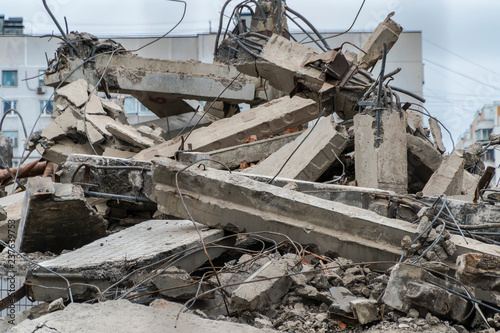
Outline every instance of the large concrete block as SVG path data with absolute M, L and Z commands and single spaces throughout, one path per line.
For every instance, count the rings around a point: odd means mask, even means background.
M 71 184 L 53 183 L 50 178 L 33 177 L 28 180 L 22 213 L 22 218 L 17 232 L 15 246 L 16 250 L 24 252 L 46 251 L 59 252 L 65 249 L 71 250 L 80 247 L 106 235 L 107 222 L 86 202 L 82 188 Z
M 445 158 L 440 166 L 433 174 L 422 191 L 424 195 L 429 196 L 442 195 L 440 194 L 451 195 L 461 195 L 463 184 L 463 177 L 465 160 L 454 152 L 453 154 L 449 155 Z
M 130 276 L 128 281 L 138 280 L 146 274 L 156 269 L 163 263 L 163 259 L 187 249 L 198 247 L 193 253 L 185 252 L 179 256 L 185 256 L 184 260 L 176 261 L 176 266 L 189 272 L 200 266 L 207 261 L 206 254 L 199 245 L 199 236 L 195 226 L 191 221 L 181 220 L 150 220 L 131 227 L 103 238 L 94 241 L 74 251 L 63 254 L 58 257 L 41 263 L 42 266 L 47 267 L 64 275 L 73 283 L 84 282 L 97 285 L 103 290 L 130 273 L 129 267 L 139 268 L 144 267 L 139 275 Z M 33 283 L 29 291 L 30 296 L 39 301 L 50 301 L 67 296 L 67 290 L 49 289 L 37 286 L 67 287 L 63 279 L 40 269 L 35 269 L 28 274 L 27 280 Z M 94 287 L 81 285 L 72 287 L 75 299 L 89 299 L 89 295 L 97 293 Z M 225 233 L 221 230 L 204 228 L 200 230 L 204 242 L 209 243 L 223 237 Z M 225 251 L 224 249 L 210 248 L 208 252 L 211 258 L 215 258 Z M 231 245 L 229 242 L 223 245 Z
M 356 179 L 359 186 L 393 191 L 400 194 L 407 193 L 408 179 L 407 140 L 405 119 L 397 112 L 382 111 L 381 118 L 380 137 L 377 138 L 377 126 L 375 116 L 367 114 L 359 114 L 354 117 L 355 145 L 355 167 Z
M 275 176 L 278 170 L 284 165 L 283 169 L 278 176 L 294 179 L 312 181 L 316 181 L 331 165 L 335 163 L 348 143 L 349 137 L 344 126 L 336 125 L 332 115 L 321 120 L 315 128 L 310 127 L 292 142 L 286 145 L 253 168 L 249 169 L 248 173 L 259 175 Z
M 301 98 L 296 96 L 292 98 L 286 97 L 275 100 L 235 115 L 232 117 L 219 120 L 206 127 L 195 129 L 185 142 L 185 150 L 190 144 L 194 151 L 206 152 L 241 144 L 252 135 L 256 135 L 258 139 L 270 136 L 305 123 L 320 116 L 316 103 L 312 100 Z M 167 157 L 173 156 L 179 148 L 181 144 L 181 138 L 179 137 L 159 145 L 142 151 L 133 158 L 139 160 L 149 161 L 158 156 Z

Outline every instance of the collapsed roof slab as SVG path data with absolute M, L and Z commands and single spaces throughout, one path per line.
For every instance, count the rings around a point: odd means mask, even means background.
M 182 61 L 164 60 L 143 58 L 128 54 L 130 55 L 114 55 L 110 62 L 110 55 L 97 55 L 92 65 L 86 64 L 80 59 L 70 60 L 57 72 L 46 75 L 45 84 L 54 87 L 58 85 L 67 77 L 66 82 L 70 83 L 79 79 L 84 79 L 93 85 L 97 85 L 102 74 L 105 73 L 99 89 L 103 91 L 118 92 L 132 95 L 157 115 L 161 117 L 194 111 L 192 107 L 181 99 L 190 99 L 204 101 L 212 101 L 222 93 L 218 100 L 235 103 L 253 102 L 255 94 L 255 80 L 247 79 L 234 68 L 219 64 L 211 64 L 194 61 Z M 75 72 L 68 77 L 73 70 Z
M 199 236 L 195 226 L 191 221 L 179 220 L 150 220 L 97 240 L 74 251 L 66 253 L 54 259 L 40 263 L 41 266 L 49 268 L 67 277 L 71 283 L 82 282 L 96 285 L 100 288 L 106 288 L 129 273 L 131 266 L 135 269 L 145 267 L 144 273 L 151 272 L 165 262 L 167 257 L 179 253 L 184 250 L 199 246 Z M 61 278 L 42 269 L 36 269 L 28 274 L 27 280 L 30 285 L 29 295 L 39 301 L 52 301 L 60 297 L 67 298 L 67 290 L 49 289 L 44 287 L 59 287 L 66 288 L 66 283 Z M 187 251 L 184 254 L 188 260 L 178 260 L 175 265 L 189 272 L 202 265 L 207 259 L 206 255 L 201 247 L 200 251 Z M 198 225 L 204 241 L 208 243 L 222 238 L 225 234 L 222 230 L 202 228 L 204 226 Z M 83 286 L 79 285 L 72 288 L 74 299 L 89 299 L 88 294 L 97 292 L 90 286 Z M 209 255 L 214 258 L 220 255 L 225 249 L 207 248 Z
M 217 121 L 206 127 L 195 129 L 184 143 L 185 149 L 204 152 L 220 149 L 244 143 L 246 139 L 255 134 L 259 140 L 279 133 L 305 123 L 318 117 L 319 111 L 316 103 L 312 100 L 294 96 L 293 98 L 283 97 L 245 111 L 228 118 Z M 158 156 L 167 157 L 173 156 L 179 148 L 183 138 L 179 137 L 174 139 L 142 151 L 132 158 L 136 160 L 150 161 Z
M 176 177 L 187 208 L 197 222 L 214 227 L 221 227 L 229 230 L 250 232 L 267 231 L 281 233 L 302 244 L 316 244 L 321 251 L 333 251 L 341 256 L 350 258 L 355 261 L 372 261 L 397 260 L 401 254 L 401 240 L 407 235 L 414 239 L 418 233 L 414 225 L 405 221 L 384 217 L 368 210 L 318 198 L 302 193 L 251 180 L 245 176 L 212 169 L 201 170 L 194 167 L 181 172 L 185 165 L 166 158 L 153 160 L 153 180 L 155 184 L 154 195 L 159 210 L 165 213 L 184 218 L 188 215 L 181 201 L 176 184 Z M 452 235 L 451 240 L 456 246 L 457 252 L 449 258 L 453 263 L 457 255 L 469 252 L 485 253 L 500 256 L 500 250 L 497 246 L 486 244 L 469 238 L 466 243 L 459 235 Z M 282 237 L 270 234 L 268 237 L 281 241 Z

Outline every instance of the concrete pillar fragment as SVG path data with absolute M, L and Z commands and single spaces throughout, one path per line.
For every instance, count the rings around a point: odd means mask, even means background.
M 377 137 L 377 124 L 376 117 L 368 114 L 359 114 L 354 117 L 355 145 L 355 167 L 356 179 L 359 186 L 393 191 L 400 194 L 407 193 L 408 179 L 407 144 L 406 128 L 406 124 L 405 120 L 400 113 L 387 111 L 382 111 L 380 117 L 380 137 Z
M 433 174 L 422 191 L 424 195 L 429 196 L 442 195 L 440 194 L 451 195 L 461 195 L 463 184 L 463 177 L 465 160 L 454 152 L 453 154 L 446 156 L 441 165 Z

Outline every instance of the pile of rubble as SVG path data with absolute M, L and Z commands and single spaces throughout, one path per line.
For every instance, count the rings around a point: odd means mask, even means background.
M 0 301 L 2 311 L 26 297 L 42 303 L 24 312 L 5 317 L 1 328 L 10 332 L 115 331 L 139 332 L 178 329 L 309 332 L 402 330 L 444 332 L 493 331 L 500 328 L 500 223 L 500 208 L 495 190 L 488 187 L 495 170 L 485 169 L 480 159 L 484 151 L 482 145 L 445 155 L 440 123 L 434 118 L 424 119 L 418 96 L 385 82 L 398 72 L 384 73 L 386 56 L 403 29 L 389 16 L 379 25 L 358 54 L 331 48 L 318 32 L 319 50 L 291 40 L 285 24 L 289 11 L 300 17 L 282 2 L 260 0 L 249 31 L 239 24 L 216 45 L 215 64 L 147 59 L 134 55 L 113 41 L 101 41 L 88 34 L 72 33 L 58 50 L 46 73 L 45 82 L 56 87 L 51 123 L 41 132 L 31 136 L 27 150 L 37 150 L 43 159 L 7 172 L 0 178 L 11 194 L 0 198 L 4 221 L 0 223 L 0 239 L 6 249 L 0 258 L 4 274 L 25 277 L 25 284 Z M 131 126 L 123 110 L 123 98 L 110 99 L 115 92 L 134 95 L 160 119 Z M 207 101 L 202 112 L 190 100 Z M 368 71 L 381 61 L 378 77 Z M 248 103 L 253 107 L 240 113 L 239 103 Z

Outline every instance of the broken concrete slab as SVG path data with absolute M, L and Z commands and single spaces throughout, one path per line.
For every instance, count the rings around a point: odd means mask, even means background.
M 312 181 L 316 181 L 331 165 L 335 163 L 347 145 L 350 138 L 344 126 L 336 124 L 332 116 L 328 116 L 320 121 L 316 126 L 308 129 L 292 142 L 284 146 L 279 150 L 254 167 L 245 172 L 258 175 L 275 176 L 282 166 L 283 168 L 278 175 L 288 178 Z
M 186 249 L 193 248 L 193 251 L 186 251 L 184 255 L 186 259 L 177 261 L 175 265 L 189 272 L 202 265 L 208 258 L 199 244 L 199 236 L 195 226 L 191 221 L 179 220 L 149 220 L 103 238 L 94 241 L 74 251 L 63 254 L 56 258 L 41 263 L 42 266 L 47 267 L 67 277 L 72 283 L 83 282 L 97 285 L 103 290 L 129 273 L 129 267 L 137 268 L 151 266 L 141 272 L 147 274 L 160 266 L 161 260 Z M 67 298 L 66 284 L 62 279 L 41 269 L 37 269 L 29 273 L 27 280 L 33 283 L 30 287 L 29 295 L 40 301 L 52 301 L 60 297 Z M 206 244 L 217 240 L 224 236 L 223 230 L 209 229 L 197 225 Z M 89 286 L 73 286 L 72 291 L 75 299 L 88 299 L 90 293 L 96 295 L 96 289 Z M 225 250 L 220 248 L 208 248 L 208 252 L 212 259 L 218 256 Z M 62 287 L 64 290 L 50 289 L 37 286 L 53 286 Z
M 95 153 L 92 148 L 88 142 L 83 144 L 76 144 L 71 140 L 67 138 L 58 139 L 57 143 L 49 147 L 44 147 L 40 144 L 37 144 L 36 149 L 42 156 L 46 160 L 53 162 L 57 164 L 63 164 L 70 154 L 83 154 L 90 155 Z M 103 151 L 98 147 L 94 147 L 98 152 Z
M 251 135 L 255 135 L 260 139 L 285 131 L 286 129 L 295 127 L 318 117 L 319 113 L 316 103 L 310 99 L 306 99 L 295 96 L 294 98 L 285 97 L 269 102 L 252 109 L 237 114 L 230 118 L 222 119 L 206 127 L 195 129 L 184 143 L 185 150 L 191 145 L 191 150 L 205 152 L 228 147 L 244 143 Z M 148 149 L 146 149 L 137 154 L 133 159 L 137 160 L 150 161 L 157 156 L 169 157 L 173 156 L 180 146 L 183 140 L 179 137 Z
M 90 94 L 90 98 L 84 108 L 86 114 L 93 114 L 108 115 L 106 111 L 104 109 L 102 105 L 101 100 L 98 96 L 94 94 Z
M 151 147 L 156 145 L 155 141 L 147 137 L 142 135 L 138 130 L 130 126 L 123 125 L 116 122 L 113 123 L 109 123 L 105 125 L 106 130 L 114 136 L 126 142 L 144 149 Z
M 53 183 L 50 178 L 33 177 L 28 180 L 22 212 L 22 216 L 16 236 L 15 249 L 22 252 L 49 251 L 57 253 L 65 249 L 72 249 L 77 248 L 106 235 L 107 222 L 91 207 L 86 203 L 82 187 L 68 184 Z
M 471 306 L 468 301 L 439 287 L 439 285 L 463 293 L 461 285 L 454 285 L 452 282 L 443 280 L 431 274 L 421 267 L 399 263 L 392 268 L 388 284 L 382 299 L 385 304 L 393 308 L 403 312 L 408 313 L 412 308 L 418 310 L 423 317 L 428 311 L 435 315 L 461 322 L 466 318 L 471 309 Z
M 89 83 L 83 79 L 78 79 L 71 83 L 74 84 L 70 84 L 57 89 L 57 95 L 63 97 L 70 102 L 75 106 L 79 108 L 87 101 L 89 97 L 88 92 Z
M 392 20 L 394 12 L 389 14 L 385 20 L 380 23 L 363 46 L 362 51 L 358 55 L 358 63 L 361 68 L 368 69 L 375 65 L 377 61 L 382 58 L 384 44 L 388 45 L 386 50 L 390 50 L 397 41 L 403 29 L 400 25 Z
M 193 128 L 197 128 L 207 126 L 213 122 L 206 116 L 202 118 L 202 112 L 190 112 L 162 118 L 144 122 L 136 125 L 137 126 L 141 125 L 145 126 L 149 126 L 153 125 L 161 127 L 166 133 L 163 139 L 167 140 L 175 137 L 182 133 L 183 134 L 189 133 Z
M 446 152 L 446 148 L 444 147 L 441 128 L 437 119 L 430 117 L 428 121 L 429 123 L 429 127 L 431 132 L 435 147 L 442 153 Z
M 22 333 L 36 331 L 42 333 L 54 332 L 107 333 L 125 332 L 130 333 L 157 332 L 171 331 L 217 333 L 222 331 L 255 333 L 262 332 L 277 332 L 270 329 L 258 329 L 247 325 L 234 323 L 226 321 L 216 321 L 202 318 L 190 312 L 182 313 L 177 321 L 177 314 L 181 311 L 182 305 L 164 300 L 157 300 L 148 307 L 125 300 L 116 300 L 90 304 L 71 303 L 64 310 L 45 315 L 37 319 L 24 321 L 18 325 L 11 328 L 9 332 Z
M 288 254 L 277 260 L 272 259 L 244 281 L 246 282 L 240 286 L 231 294 L 230 303 L 231 310 L 236 311 L 253 311 L 265 308 L 272 304 L 276 304 L 288 291 L 292 282 L 287 273 L 300 261 L 300 257 L 296 255 Z M 252 283 L 250 281 L 264 279 L 264 281 Z
M 122 124 L 127 125 L 129 125 L 126 114 L 123 111 L 123 107 L 119 105 L 113 101 L 109 101 L 102 99 L 101 98 L 101 103 L 103 108 L 106 112 L 108 116 Z
M 347 288 L 343 287 L 330 287 L 329 291 L 333 299 L 333 303 L 330 306 L 330 310 L 336 313 L 347 314 L 352 314 L 353 312 L 350 302 L 360 299 L 364 299 L 356 296 L 350 292 Z
M 465 160 L 455 152 L 450 155 L 446 156 L 438 169 L 433 174 L 422 191 L 425 196 L 434 196 L 443 194 L 448 195 L 460 195 L 462 190 L 463 182 L 463 177 Z
M 189 164 L 205 158 L 204 164 L 208 167 L 218 169 L 225 169 L 224 165 L 231 169 L 236 168 L 243 162 L 249 163 L 259 161 L 267 157 L 276 152 L 285 145 L 293 141 L 302 133 L 298 132 L 295 133 L 287 134 L 274 137 L 231 147 L 220 149 L 205 153 L 193 152 L 182 152 L 178 154 L 178 160 L 186 164 Z M 222 165 L 216 162 L 222 163 Z
M 350 301 L 350 305 L 352 309 L 353 314 L 358 320 L 360 324 L 364 325 L 369 323 L 380 319 L 378 304 L 377 300 L 371 299 L 370 300 L 366 299 L 358 299 Z
M 354 117 L 355 145 L 355 166 L 356 180 L 359 186 L 393 191 L 400 194 L 407 194 L 408 184 L 407 136 L 406 133 L 406 122 L 399 112 L 381 111 L 380 133 L 378 133 L 376 117 L 369 114 L 359 114 Z

